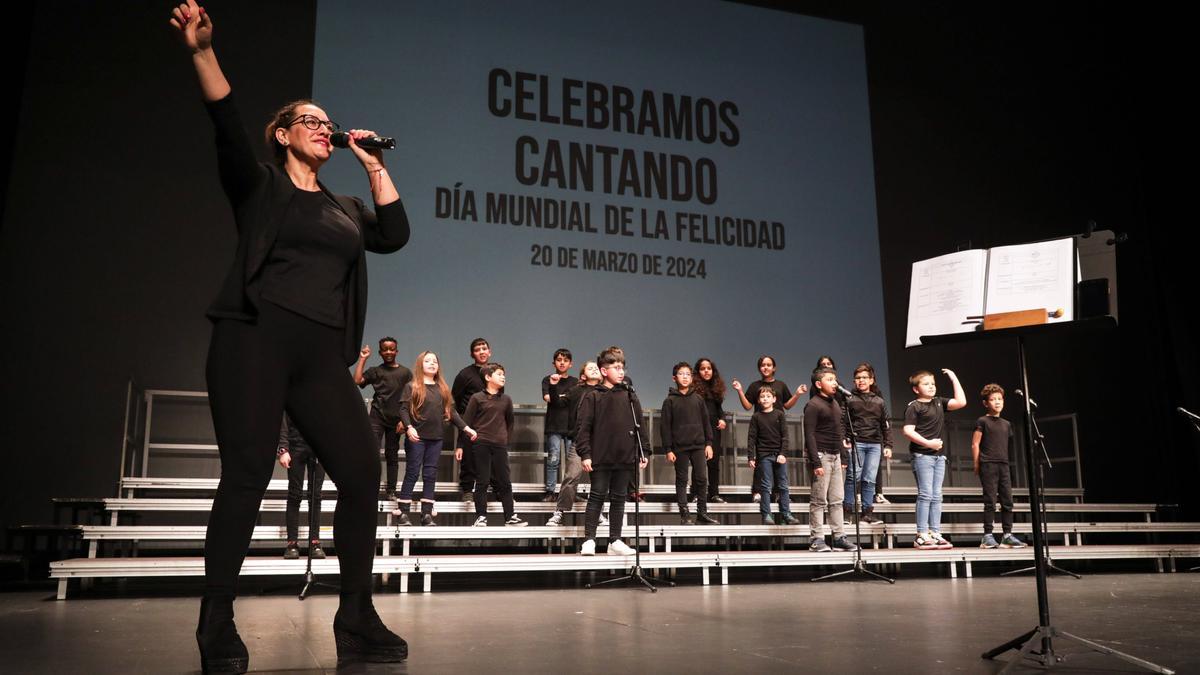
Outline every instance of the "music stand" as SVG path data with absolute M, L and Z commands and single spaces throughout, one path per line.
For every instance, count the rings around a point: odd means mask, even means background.
M 1024 397 L 1026 473 L 1030 488 L 1031 516 L 1033 524 L 1035 575 L 1039 617 L 1036 627 L 980 655 L 989 660 L 1011 649 L 1018 651 L 1018 657 L 1007 664 L 999 673 L 1007 673 L 1022 663 L 1022 658 L 1033 658 L 1045 667 L 1052 667 L 1064 659 L 1054 652 L 1054 638 L 1062 638 L 1079 644 L 1099 653 L 1120 659 L 1151 672 L 1173 674 L 1172 670 L 1058 629 L 1051 623 L 1047 583 L 1048 563 L 1043 535 L 1040 493 L 1042 489 L 1038 472 L 1034 468 L 1034 445 L 1029 381 L 1026 362 L 1025 337 L 1069 331 L 1079 334 L 1114 328 L 1116 324 L 1114 317 L 1104 316 L 1053 324 L 1045 324 L 936 336 L 920 336 L 922 345 L 963 343 L 990 338 L 1016 338 L 1018 364 Z M 1040 644 L 1041 650 L 1035 651 Z

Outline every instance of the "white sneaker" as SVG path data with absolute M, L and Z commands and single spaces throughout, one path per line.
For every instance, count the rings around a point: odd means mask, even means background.
M 757 492 L 755 492 L 752 499 L 754 503 L 760 503 L 761 501 L 761 494 Z
M 553 515 L 550 517 L 546 523 L 546 526 L 562 526 L 563 515 L 564 515 L 562 511 L 555 511 Z
M 475 521 L 473 527 L 487 527 L 487 520 L 486 516 L 479 516 Z
M 873 501 L 877 504 L 890 504 L 889 500 L 881 493 L 876 493 Z
M 635 555 L 635 550 L 626 544 L 622 540 L 619 539 L 610 541 L 607 551 L 607 555 Z
M 606 515 L 602 513 L 600 517 L 598 525 L 600 526 L 607 527 L 609 524 L 609 520 Z
M 594 556 L 596 551 L 596 544 L 594 539 L 589 539 L 584 541 L 580 549 L 580 554 L 586 556 Z

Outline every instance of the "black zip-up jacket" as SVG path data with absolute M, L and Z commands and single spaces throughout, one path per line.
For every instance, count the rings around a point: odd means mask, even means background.
M 635 395 L 623 386 L 608 388 L 602 383 L 587 390 L 581 399 L 577 416 L 576 450 L 581 459 L 591 459 L 593 466 L 631 464 L 639 462 L 638 447 L 633 414 L 641 424 L 643 413 L 640 402 Z M 631 415 L 630 403 L 632 399 L 635 412 Z
M 855 391 L 848 399 L 846 404 L 849 409 L 854 431 L 859 442 L 879 443 L 886 448 L 893 448 L 888 408 L 886 401 L 878 395 L 871 392 L 862 393 Z
M 712 444 L 712 429 L 708 417 L 707 408 L 702 398 L 692 390 L 687 394 L 682 394 L 672 387 L 662 405 L 660 431 L 663 453 L 702 449 Z
M 758 411 L 753 414 L 749 425 L 747 446 L 749 459 L 756 460 L 762 456 L 787 455 L 788 449 L 788 442 L 786 428 L 786 415 L 780 408 L 773 408 L 771 412 Z
M 231 95 L 205 105 L 214 125 L 219 175 L 222 186 L 233 209 L 238 238 L 235 256 L 218 294 L 205 313 L 210 320 L 231 319 L 254 323 L 257 318 L 261 292 L 262 270 L 274 244 L 296 188 L 287 174 L 275 165 L 258 162 Z M 359 198 L 335 195 L 318 182 L 320 189 L 334 200 L 359 229 L 364 248 L 350 269 L 347 284 L 343 354 L 347 367 L 357 360 L 364 328 L 367 303 L 367 271 L 365 251 L 384 254 L 398 250 L 407 243 L 410 233 L 409 222 L 401 200 L 376 207 L 373 213 Z

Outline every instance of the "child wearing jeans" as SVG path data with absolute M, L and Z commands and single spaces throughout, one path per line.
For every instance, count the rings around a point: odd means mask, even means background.
M 943 438 L 945 434 L 945 412 L 961 409 L 966 405 L 965 395 L 955 373 L 948 369 L 941 370 L 953 383 L 954 399 L 936 396 L 937 388 L 934 375 L 928 371 L 919 371 L 910 378 L 910 383 L 917 398 L 909 403 L 906 409 L 903 432 L 909 440 L 913 471 L 917 483 L 916 520 L 917 532 L 914 547 L 921 549 L 949 549 L 953 545 L 940 534 L 942 490 L 947 461 Z
M 780 524 L 795 525 L 801 522 L 790 513 L 790 499 L 787 469 L 787 438 L 784 411 L 775 408 L 776 398 L 775 392 L 767 386 L 758 390 L 757 402 L 759 410 L 752 416 L 749 428 L 747 445 L 750 467 L 754 469 L 758 487 L 760 510 L 763 524 L 775 524 L 770 513 L 772 487 L 778 492 Z

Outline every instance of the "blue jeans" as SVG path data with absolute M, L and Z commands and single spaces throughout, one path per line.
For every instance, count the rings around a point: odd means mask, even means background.
M 414 443 L 406 437 L 405 441 L 406 457 L 405 474 L 398 498 L 399 502 L 410 502 L 413 496 L 416 482 L 419 477 L 423 480 L 421 501 L 434 504 L 438 466 L 443 443 L 442 439 L 418 441 Z
M 933 455 L 912 453 L 912 466 L 918 489 L 916 504 L 916 525 L 918 534 L 929 531 L 939 533 L 942 505 L 942 486 L 946 469 L 947 458 L 942 454 Z
M 546 437 L 546 447 L 547 455 L 545 465 L 545 492 L 554 492 L 557 484 L 558 474 L 561 459 L 566 450 L 570 447 L 571 441 L 563 434 L 549 433 Z
M 855 462 L 848 466 L 845 483 L 844 504 L 848 507 L 853 508 L 855 491 L 854 485 L 860 473 L 862 477 L 862 486 L 861 490 L 862 506 L 864 510 L 872 506 L 876 490 L 875 482 L 881 458 L 882 448 L 881 444 L 875 443 L 858 442 L 855 446 Z
M 760 497 L 760 511 L 763 517 L 769 517 L 771 512 L 771 496 L 773 486 L 778 493 L 779 497 L 779 513 L 784 514 L 790 514 L 789 482 L 786 463 L 777 463 L 773 456 L 759 456 L 756 461 L 756 471 L 758 478 L 758 486 Z

